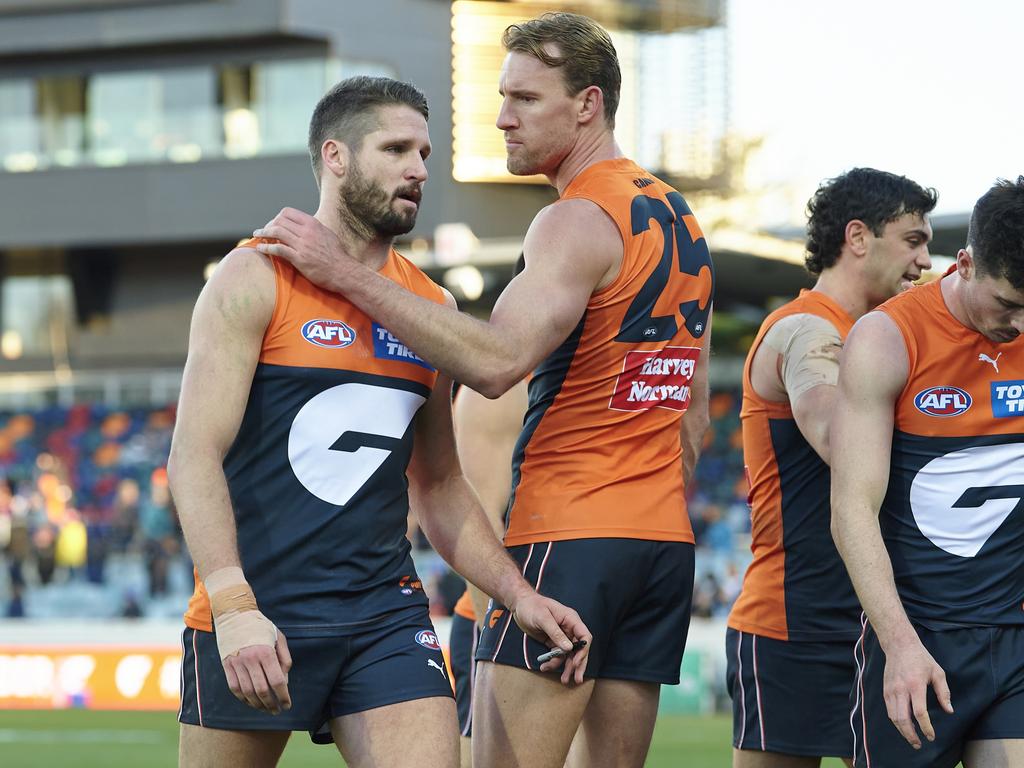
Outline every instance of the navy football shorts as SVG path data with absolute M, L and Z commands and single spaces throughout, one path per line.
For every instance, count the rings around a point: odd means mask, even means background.
M 974 627 L 937 631 L 914 625 L 923 645 L 944 670 L 955 714 L 948 714 L 939 707 L 933 689 L 929 686 L 927 700 L 928 714 L 936 736 L 934 743 L 921 737 L 921 749 L 913 750 L 889 719 L 883 697 L 884 654 L 870 625 L 865 622 L 862 637 L 857 646 L 858 677 L 851 696 L 853 705 L 851 723 L 854 727 L 857 767 L 867 768 L 954 768 L 962 759 L 967 742 L 982 740 L 1024 739 L 1024 627 Z
M 306 730 L 317 744 L 333 743 L 328 724 L 331 719 L 383 706 L 423 698 L 453 695 L 448 671 L 426 607 L 416 605 L 354 635 L 337 637 L 307 637 L 287 639 L 293 662 L 288 685 L 293 707 L 276 715 L 254 709 L 236 698 L 229 689 L 213 633 L 186 628 L 183 633 L 180 723 L 227 730 Z
M 479 630 L 476 622 L 457 614 L 452 617 L 450 640 L 450 656 L 461 736 L 470 737 L 472 728 L 472 694 L 475 675 L 475 665 L 474 656 L 478 640 Z
M 853 641 L 782 641 L 729 628 L 726 635 L 727 687 L 733 706 L 733 746 L 737 749 L 806 756 L 851 758 L 853 754 L 849 694 L 856 672 Z
M 593 635 L 585 677 L 606 678 L 677 685 L 689 624 L 694 574 L 694 545 L 689 543 L 610 538 L 596 538 L 537 543 L 512 547 L 508 550 L 528 581 L 538 592 L 576 610 Z M 537 670 L 536 658 L 550 649 L 523 634 L 505 607 L 491 602 L 480 637 L 475 659 Z

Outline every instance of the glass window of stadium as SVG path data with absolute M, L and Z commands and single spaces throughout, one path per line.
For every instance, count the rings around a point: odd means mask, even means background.
M 23 173 L 55 166 L 94 165 L 106 166 L 158 162 L 195 162 L 205 158 L 236 157 L 304 152 L 308 117 L 319 98 L 334 82 L 355 74 L 394 75 L 393 69 L 383 64 L 320 57 L 218 65 L 190 66 L 0 80 L 0 170 Z

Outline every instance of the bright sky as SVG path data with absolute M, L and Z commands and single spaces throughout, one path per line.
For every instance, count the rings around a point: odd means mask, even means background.
M 732 127 L 745 136 L 764 136 L 764 146 L 751 168 L 750 180 L 757 185 L 795 184 L 797 199 L 806 200 L 820 180 L 861 164 L 904 174 L 940 192 L 936 214 L 966 212 L 996 178 L 1024 175 L 1024 39 L 1024 3 L 1004 0 L 728 0 L 732 62 Z

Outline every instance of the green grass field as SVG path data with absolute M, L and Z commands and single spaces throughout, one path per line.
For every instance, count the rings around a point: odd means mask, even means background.
M 170 768 L 176 765 L 177 727 L 174 713 L 98 712 L 82 710 L 0 711 L 0 765 L 4 768 L 52 768 L 57 765 L 81 768 Z M 728 716 L 699 717 L 683 716 L 664 716 L 659 718 L 647 767 L 653 768 L 729 768 L 731 753 L 730 745 L 731 727 Z M 305 734 L 294 734 L 279 765 L 283 768 L 315 768 L 344 765 L 334 748 L 313 745 Z M 823 763 L 823 768 L 841 768 L 841 762 L 829 760 Z

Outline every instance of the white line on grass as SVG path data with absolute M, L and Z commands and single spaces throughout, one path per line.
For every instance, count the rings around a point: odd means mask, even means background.
M 156 744 L 166 742 L 166 736 L 162 732 L 153 730 L 135 730 L 129 731 L 107 730 L 76 730 L 0 729 L 0 743 L 43 743 L 47 744 L 66 743 L 106 744 L 110 743 L 125 744 Z

